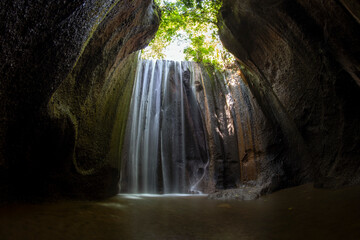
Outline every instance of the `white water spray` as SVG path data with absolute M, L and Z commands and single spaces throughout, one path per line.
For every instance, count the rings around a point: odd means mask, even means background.
M 195 96 L 191 87 L 193 74 L 191 74 L 193 62 L 186 62 L 142 60 L 139 64 L 131 104 L 131 112 L 128 126 L 131 130 L 128 143 L 129 149 L 125 178 L 127 188 L 126 192 L 135 193 L 178 193 L 201 192 L 196 188 L 205 174 L 204 170 L 208 164 L 205 134 Z M 197 172 L 203 172 L 200 176 Z

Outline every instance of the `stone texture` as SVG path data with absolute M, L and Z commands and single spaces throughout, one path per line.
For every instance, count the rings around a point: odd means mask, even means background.
M 129 55 L 145 46 L 155 34 L 159 23 L 159 12 L 151 0 L 121 1 L 110 0 L 86 1 L 22 1 L 1 1 L 0 6 L 1 29 L 0 46 L 1 85 L 0 90 L 0 182 L 1 200 L 10 196 L 18 198 L 37 196 L 62 195 L 93 197 L 104 197 L 115 193 L 119 175 L 116 160 L 118 156 L 125 125 L 135 69 L 136 55 Z
M 289 152 L 279 152 L 283 147 L 280 131 L 272 125 L 265 115 L 251 92 L 247 83 L 239 70 L 235 69 L 222 73 L 210 66 L 194 64 L 195 81 L 192 86 L 196 91 L 196 95 L 206 130 L 209 159 L 210 163 L 201 188 L 203 192 L 215 192 L 214 199 L 217 195 L 230 197 L 235 195 L 236 191 L 231 193 L 227 190 L 223 193 L 218 191 L 224 189 L 249 188 L 256 188 L 258 194 L 269 192 L 279 189 L 279 182 L 289 180 L 284 170 L 284 159 L 288 156 Z M 244 190 L 244 194 L 238 195 L 245 196 L 248 190 Z
M 196 95 L 206 131 L 206 135 L 209 161 L 209 165 L 207 170 L 207 174 L 202 182 L 203 186 L 200 188 L 205 192 L 211 192 L 220 189 L 234 188 L 239 185 L 240 177 L 240 168 L 237 148 L 238 144 L 235 132 L 233 108 L 228 105 L 231 96 L 224 77 L 221 73 L 217 71 L 211 66 L 206 66 L 198 64 L 194 64 L 194 78 L 195 82 L 192 83 L 194 89 L 196 89 Z
M 247 187 L 242 187 L 240 188 L 223 190 L 218 192 L 212 193 L 208 195 L 208 199 L 221 200 L 239 200 L 246 201 L 253 200 L 259 198 L 261 191 L 261 187 L 253 187 L 245 186 Z
M 262 140 L 265 150 L 264 155 L 272 154 L 279 167 L 270 164 L 272 169 L 258 169 L 257 175 L 269 171 L 266 175 L 271 176 L 277 168 L 279 177 L 271 180 L 269 191 L 314 180 L 317 187 L 335 187 L 360 183 L 360 110 L 359 106 L 360 101 L 359 60 L 360 46 L 359 5 L 357 1 L 343 1 L 269 0 L 265 1 L 253 0 L 225 0 L 219 18 L 220 37 L 224 44 L 236 57 L 243 69 L 248 88 L 254 96 L 270 127 L 266 134 L 270 141 Z M 254 126 L 262 125 L 264 122 L 255 121 Z

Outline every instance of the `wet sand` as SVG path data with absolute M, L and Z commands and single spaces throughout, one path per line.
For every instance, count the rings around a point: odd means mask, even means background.
M 49 239 L 104 239 L 108 240 L 133 239 L 215 239 L 223 240 L 228 239 L 360 239 L 360 186 L 334 190 L 327 190 L 313 189 L 310 184 L 285 190 L 251 201 L 223 201 L 209 200 L 204 196 L 190 197 L 148 197 L 130 198 L 122 195 L 103 201 L 94 202 L 84 201 L 61 201 L 53 203 L 33 204 L 15 204 L 0 207 L 0 240 L 17 239 L 34 239 L 38 240 Z

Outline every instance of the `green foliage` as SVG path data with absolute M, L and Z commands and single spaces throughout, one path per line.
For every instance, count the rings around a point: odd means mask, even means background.
M 175 1 L 163 0 L 158 0 L 157 3 L 160 7 L 162 11 L 162 18 L 160 26 L 156 36 L 145 51 L 143 53 L 143 58 L 164 59 L 164 49 L 173 41 L 181 41 L 189 43 L 188 47 L 184 49 L 184 52 L 186 60 L 212 64 L 220 68 L 225 68 L 235 62 L 232 56 L 223 48 L 218 36 L 216 23 L 217 21 L 217 15 L 222 3 L 222 0 L 179 0 Z

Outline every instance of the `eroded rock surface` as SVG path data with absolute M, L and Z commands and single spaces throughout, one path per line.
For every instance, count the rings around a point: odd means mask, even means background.
M 147 45 L 156 32 L 159 22 L 159 12 L 151 0 L 122 1 L 108 0 L 92 1 L 58 1 L 54 2 L 30 1 L 4 1 L 0 2 L 1 32 L 0 43 L 1 47 L 0 126 L 0 184 L 1 198 L 12 196 L 19 198 L 35 196 L 60 195 L 104 197 L 116 193 L 118 174 L 116 159 L 119 155 L 121 140 L 123 136 L 134 76 L 137 56 L 131 54 Z
M 196 96 L 201 110 L 205 128 L 206 128 L 209 160 L 209 164 L 206 175 L 200 185 L 203 192 L 217 192 L 212 196 L 223 195 L 220 191 L 225 188 L 224 194 L 230 198 L 233 194 L 229 195 L 227 189 L 245 188 L 249 187 L 258 189 L 259 194 L 273 191 L 279 189 L 279 185 L 280 179 L 286 179 L 286 174 L 284 168 L 284 160 L 288 156 L 287 152 L 278 152 L 283 148 L 283 144 L 279 128 L 274 128 L 270 121 L 266 117 L 251 91 L 244 77 L 237 69 L 227 71 L 223 74 L 215 70 L 213 67 L 196 64 L 194 68 L 195 79 L 199 80 L 193 84 L 196 89 Z
M 317 186 L 332 187 L 360 183 L 360 110 L 359 106 L 360 100 L 359 62 L 360 46 L 359 3 L 355 1 L 329 1 L 281 0 L 277 1 L 241 0 L 224 0 L 219 23 L 221 39 L 225 45 L 245 68 L 243 72 L 250 89 L 271 127 L 268 137 L 273 138 L 272 142 L 262 141 L 267 145 L 265 155 L 270 151 L 278 165 L 278 177 L 271 180 L 273 190 L 314 180 Z M 268 170 L 271 176 L 274 170 L 258 169 L 257 174 Z M 254 125 L 261 125 L 263 122 L 255 122 Z

